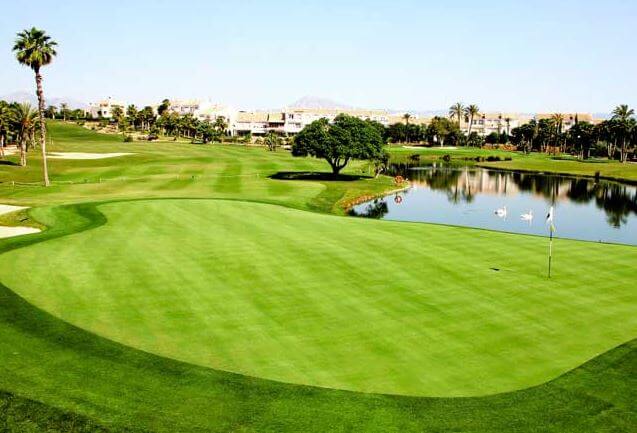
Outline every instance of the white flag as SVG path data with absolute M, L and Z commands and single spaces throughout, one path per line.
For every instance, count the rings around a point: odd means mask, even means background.
M 546 218 L 546 222 L 549 227 L 550 231 L 553 232 L 555 231 L 554 220 L 554 209 L 552 205 L 549 210 Z

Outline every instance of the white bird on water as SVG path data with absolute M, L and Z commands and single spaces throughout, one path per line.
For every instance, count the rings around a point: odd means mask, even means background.
M 506 206 L 503 207 L 495 210 L 495 214 L 499 217 L 506 217 L 507 215 L 507 210 Z
M 521 219 L 529 222 L 533 220 L 533 211 L 531 210 L 530 209 L 528 213 L 521 214 Z

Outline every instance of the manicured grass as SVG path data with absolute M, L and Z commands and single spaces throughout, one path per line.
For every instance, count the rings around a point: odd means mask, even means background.
M 171 142 L 144 142 L 124 143 L 118 135 L 99 134 L 74 125 L 55 122 L 48 126 L 53 142 L 49 151 L 76 152 L 131 152 L 135 155 L 96 160 L 75 160 L 49 159 L 53 187 L 41 189 L 41 162 L 37 152 L 29 152 L 29 165 L 25 168 L 0 164 L 0 201 L 7 204 L 17 203 L 35 206 L 113 198 L 170 197 L 195 197 L 238 198 L 269 202 L 322 212 L 343 213 L 342 204 L 358 196 L 378 194 L 394 187 L 391 179 L 381 177 L 377 179 L 369 178 L 357 182 L 337 181 L 281 181 L 268 178 L 280 171 L 330 171 L 327 162 L 308 158 L 294 158 L 286 151 L 269 152 L 263 148 L 246 147 L 235 145 L 197 145 Z M 345 174 L 368 174 L 366 163 L 354 162 L 346 169 Z M 18 156 L 10 156 L 9 161 L 16 161 Z
M 0 165 L 0 202 L 40 206 L 29 214 L 51 228 L 47 232 L 0 241 L 0 389 L 0 430 L 17 431 L 295 431 L 397 431 L 530 432 L 633 431 L 637 428 L 636 383 L 637 349 L 634 340 L 555 380 L 513 393 L 483 395 L 540 384 L 635 336 L 636 293 L 633 282 L 637 248 L 560 240 L 556 241 L 555 276 L 549 283 L 544 276 L 545 239 L 450 227 L 362 220 L 311 213 L 342 213 L 342 204 L 358 196 L 378 193 L 394 187 L 388 178 L 336 182 L 269 179 L 279 171 L 327 171 L 325 162 L 235 146 L 197 146 L 181 143 L 124 143 L 116 136 L 99 135 L 71 125 L 51 124 L 52 151 L 135 152 L 132 156 L 103 160 L 52 160 L 53 188 L 6 183 L 39 181 L 40 171 L 38 156 L 31 154 L 30 168 Z M 475 395 L 469 398 L 389 396 L 325 388 L 436 396 Z M 96 206 L 95 201 L 171 197 L 189 200 L 113 201 Z M 365 164 L 355 163 L 347 173 L 359 175 Z
M 418 149 L 399 147 L 391 147 L 390 152 L 396 161 L 408 161 L 410 155 L 419 155 L 421 161 L 432 160 L 438 160 L 448 154 L 452 159 L 464 160 L 479 157 L 485 158 L 489 156 L 496 156 L 502 158 L 511 158 L 511 161 L 477 162 L 480 166 L 513 170 L 521 170 L 565 174 L 580 176 L 594 176 L 598 173 L 603 178 L 628 181 L 633 183 L 637 182 L 637 163 L 623 163 L 599 159 L 593 159 L 584 161 L 568 156 L 555 156 L 547 154 L 534 152 L 529 154 L 492 149 L 485 149 L 461 147 L 456 149 L 442 149 L 434 147 L 428 148 L 424 147 Z
M 552 158 L 545 156 L 532 155 L 532 156 L 516 158 L 511 161 L 491 162 L 480 163 L 480 165 L 511 170 L 522 170 L 575 175 L 582 176 L 595 176 L 598 172 L 601 178 L 616 180 L 628 181 L 632 183 L 637 183 L 637 164 L 633 163 L 622 163 L 615 161 L 584 161 L 573 159 L 568 159 Z
M 429 398 L 399 397 L 347 392 L 272 382 L 181 363 L 117 344 L 81 330 L 33 307 L 0 284 L 0 387 L 12 392 L 0 394 L 0 415 L 7 431 L 95 431 L 102 428 L 111 431 L 148 431 L 167 432 L 182 431 L 303 432 L 350 431 L 381 432 L 441 432 L 445 431 L 480 432 L 628 432 L 637 429 L 637 377 L 634 373 L 637 362 L 637 345 L 635 341 L 621 346 L 553 381 L 527 390 L 476 398 Z M 98 226 L 106 221 L 91 205 L 52 208 L 49 217 L 58 221 L 55 227 L 37 237 L 12 238 L 0 244 L 3 251 L 26 246 L 42 238 L 49 239 Z M 50 284 L 41 289 L 50 290 Z
M 286 382 L 368 392 L 436 396 L 466 396 L 503 392 L 540 384 L 637 335 L 637 301 L 632 264 L 637 263 L 637 248 L 562 241 L 557 242 L 553 279 L 545 278 L 546 243 L 545 239 L 438 226 L 338 218 L 262 204 L 212 200 L 154 200 L 100 205 L 108 223 L 98 229 L 20 249 L 3 255 L 0 280 L 26 300 L 68 322 L 127 345 L 191 363 Z M 35 219 L 55 224 L 48 209 L 34 211 Z M 602 260 L 606 270 L 583 274 L 580 269 L 594 269 Z M 467 245 L 481 254 L 464 260 Z M 39 257 L 47 257 L 47 267 L 32 267 Z

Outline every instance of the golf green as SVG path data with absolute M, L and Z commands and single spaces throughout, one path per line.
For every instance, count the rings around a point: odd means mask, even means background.
M 105 225 L 6 252 L 0 260 L 0 281 L 29 302 L 74 325 L 131 347 L 190 363 L 285 382 L 367 392 L 428 396 L 475 396 L 509 391 L 543 383 L 634 337 L 637 332 L 637 293 L 634 289 L 635 247 L 556 240 L 554 278 L 546 279 L 546 239 L 453 227 L 365 220 L 317 214 L 274 205 L 224 200 L 167 199 L 103 203 L 97 207 L 106 217 Z M 33 209 L 33 217 L 54 227 L 59 223 L 55 206 Z M 33 265 L 46 256 L 46 267 Z

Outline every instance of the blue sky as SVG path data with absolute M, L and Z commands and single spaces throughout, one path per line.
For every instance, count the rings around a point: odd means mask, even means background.
M 533 111 L 608 111 L 619 103 L 637 104 L 637 31 L 637 3 L 633 0 L 483 1 L 310 1 L 123 1 L 113 0 L 108 2 L 64 1 L 4 1 L 0 18 L 0 94 L 32 89 L 33 76 L 15 62 L 10 50 L 17 31 L 34 25 L 48 31 L 59 43 L 59 58 L 45 70 L 45 89 L 48 95 L 71 97 L 85 101 L 108 96 L 138 103 L 147 103 L 167 97 L 204 97 L 242 108 L 280 107 L 304 95 L 316 95 L 363 107 L 425 110 L 446 108 L 456 101 L 475 103 L 485 110 Z

